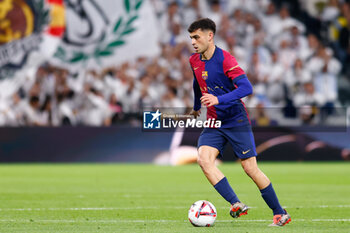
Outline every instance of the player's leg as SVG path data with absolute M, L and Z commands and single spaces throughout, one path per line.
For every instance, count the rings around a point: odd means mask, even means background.
M 272 210 L 274 215 L 279 214 L 284 214 L 285 212 L 279 202 L 276 194 L 268 177 L 258 168 L 256 160 L 256 157 L 252 157 L 245 159 L 241 159 L 241 164 L 243 168 L 246 173 L 255 183 L 258 187 L 260 191 L 263 198 L 267 204 Z
M 204 145 L 199 147 L 198 151 L 198 155 L 197 162 L 201 168 L 204 174 L 207 178 L 210 183 L 214 186 L 221 180 L 225 177 L 223 173 L 216 167 L 215 161 L 220 152 L 217 148 L 212 147 L 210 146 Z
M 199 147 L 198 152 L 198 159 L 197 161 L 203 172 L 209 181 L 223 198 L 227 201 L 233 204 L 237 202 L 240 202 L 237 196 L 228 182 L 227 178 L 224 175 L 216 166 L 215 161 L 216 158 L 219 154 L 219 149 L 209 146 L 204 145 Z
M 249 157 L 251 158 L 241 159 L 241 164 L 243 168 L 246 173 L 255 183 L 258 187 L 260 191 L 262 196 L 266 203 L 270 208 L 273 211 L 274 217 L 272 226 L 282 226 L 286 224 L 291 221 L 289 214 L 284 210 L 280 204 L 272 184 L 266 175 L 259 169 L 257 164 L 256 157 Z
M 230 214 L 234 217 L 238 217 L 242 215 L 247 213 L 248 207 L 241 203 L 237 196 L 230 185 L 227 179 L 224 175 L 216 166 L 215 161 L 217 157 L 223 149 L 227 141 L 221 134 L 219 130 L 213 129 L 205 129 L 199 138 L 198 143 L 198 162 L 203 172 L 209 181 L 214 187 L 221 196 L 227 201 L 234 206 L 235 211 Z
M 240 158 L 241 165 L 247 175 L 253 180 L 260 190 L 262 190 L 267 187 L 270 183 L 270 181 L 268 177 L 258 168 L 255 156 L 247 158 L 241 159 Z
M 256 158 L 257 155 L 255 146 L 254 137 L 250 125 L 245 126 L 229 129 L 224 130 L 225 136 L 232 146 L 234 151 L 237 157 L 240 158 L 241 164 L 243 168 L 246 173 L 256 184 L 261 192 L 263 198 L 269 207 L 272 209 L 275 216 L 286 215 L 286 213 L 283 209 L 279 203 L 278 199 L 270 181 L 266 175 L 258 168 Z
M 284 225 L 290 221 L 290 217 L 282 207 L 280 204 L 274 189 L 268 177 L 259 169 L 257 164 L 256 155 L 257 155 L 255 146 L 254 137 L 250 126 L 246 126 L 248 127 L 243 127 L 231 133 L 231 143 L 237 156 L 240 158 L 241 164 L 243 168 L 246 173 L 255 183 L 259 189 L 263 198 L 268 206 L 272 209 L 274 216 L 274 225 L 280 226 Z

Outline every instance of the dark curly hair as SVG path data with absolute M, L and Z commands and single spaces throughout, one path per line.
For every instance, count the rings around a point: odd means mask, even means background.
M 207 18 L 203 18 L 198 20 L 197 20 L 192 23 L 189 27 L 188 30 L 189 33 L 191 33 L 197 30 L 198 29 L 205 30 L 209 30 L 213 32 L 215 35 L 216 29 L 216 24 L 211 19 Z

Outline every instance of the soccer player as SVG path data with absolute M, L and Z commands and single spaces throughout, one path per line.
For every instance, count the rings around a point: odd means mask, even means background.
M 230 185 L 226 177 L 215 165 L 215 160 L 218 155 L 223 153 L 225 145 L 229 142 L 233 148 L 236 155 L 240 160 L 241 165 L 246 173 L 255 183 L 259 189 L 263 198 L 268 206 L 273 210 L 273 223 L 269 226 L 282 226 L 291 221 L 290 215 L 281 207 L 273 187 L 269 179 L 257 166 L 255 144 L 252 132 L 249 118 L 244 105 L 240 99 L 252 93 L 252 87 L 247 77 L 244 72 L 237 63 L 234 57 L 214 44 L 214 37 L 216 29 L 215 23 L 209 17 L 195 21 L 188 28 L 195 52 L 189 59 L 194 76 L 193 86 L 194 92 L 194 106 L 191 114 L 197 117 L 200 115 L 200 109 L 202 104 L 207 106 L 207 118 L 221 120 L 222 123 L 221 128 L 205 128 L 202 132 L 198 140 L 198 157 L 197 161 L 206 177 L 223 198 L 231 204 L 230 214 L 234 219 L 246 214 L 249 208 L 240 201 Z

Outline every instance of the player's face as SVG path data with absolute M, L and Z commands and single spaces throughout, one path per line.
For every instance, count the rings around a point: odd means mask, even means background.
M 208 49 L 210 40 L 212 39 L 213 33 L 210 31 L 209 30 L 203 31 L 200 29 L 199 29 L 191 33 L 190 34 L 191 42 L 193 47 L 194 47 L 196 53 L 203 53 Z

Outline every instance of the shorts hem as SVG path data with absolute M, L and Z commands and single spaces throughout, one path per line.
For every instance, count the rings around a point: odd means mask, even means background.
M 202 144 L 197 146 L 197 152 L 198 150 L 201 146 L 207 146 L 212 147 L 218 150 L 219 151 L 219 155 L 223 156 L 223 151 L 221 150 L 217 147 L 213 145 L 206 144 Z
M 253 157 L 257 157 L 258 155 L 257 154 L 255 155 L 242 156 L 238 156 L 236 155 L 237 158 L 241 159 L 245 159 Z

